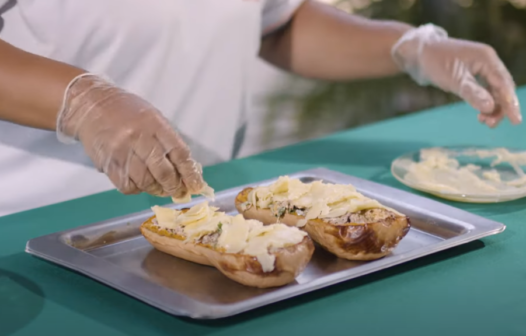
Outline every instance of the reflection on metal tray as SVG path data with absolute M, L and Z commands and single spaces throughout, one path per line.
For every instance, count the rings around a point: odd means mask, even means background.
M 380 270 L 493 234 L 501 232 L 505 229 L 504 225 L 434 201 L 396 189 L 329 170 L 320 168 L 289 175 L 307 182 L 319 180 L 333 183 L 352 184 L 362 193 L 404 213 L 411 218 L 412 228 L 393 253 L 381 259 L 370 262 L 351 262 L 337 258 L 317 247 L 311 262 L 295 282 L 284 287 L 272 289 L 258 289 L 246 287 L 230 280 L 214 268 L 188 262 L 155 250 L 140 234 L 139 225 L 153 214 L 150 210 L 33 239 L 27 243 L 26 252 L 72 269 L 172 314 L 204 319 L 222 318 L 266 305 Z M 231 214 L 235 214 L 234 198 L 246 185 L 217 193 L 214 205 Z M 251 184 L 258 185 L 273 183 L 274 179 Z M 204 200 L 200 198 L 185 206 L 190 206 Z

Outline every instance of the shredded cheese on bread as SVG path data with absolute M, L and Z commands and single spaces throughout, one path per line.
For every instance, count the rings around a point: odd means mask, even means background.
M 401 216 L 403 215 L 395 210 L 387 207 L 375 200 L 367 197 L 358 192 L 355 187 L 349 184 L 348 185 L 325 183 L 319 181 L 315 181 L 311 183 L 304 183 L 300 180 L 291 178 L 287 176 L 282 176 L 275 182 L 267 186 L 262 186 L 252 189 L 249 194 L 247 203 L 243 207 L 248 207 L 255 206 L 262 209 L 272 209 L 278 218 L 282 215 L 284 211 L 290 211 L 298 208 L 305 219 L 298 221 L 298 226 L 304 226 L 308 220 L 315 219 L 331 219 L 358 212 L 364 210 L 382 208 Z
M 242 215 L 230 216 L 215 207 L 209 206 L 208 202 L 203 202 L 192 207 L 186 212 L 174 209 L 156 206 L 152 207 L 156 217 L 156 224 L 162 228 L 181 231 L 187 243 L 196 243 L 206 236 L 214 237 L 214 243 L 212 247 L 226 253 L 244 254 L 255 257 L 261 265 L 264 272 L 270 272 L 274 269 L 275 257 L 271 249 L 285 248 L 301 243 L 308 234 L 297 228 L 287 226 L 283 224 L 276 224 L 265 226 L 260 221 L 244 219 Z

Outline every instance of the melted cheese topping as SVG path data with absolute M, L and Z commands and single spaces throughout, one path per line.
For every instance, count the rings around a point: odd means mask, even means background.
M 222 233 L 218 240 L 218 244 L 224 248 L 226 253 L 238 253 L 242 251 L 247 247 L 247 243 L 250 230 L 250 225 L 244 219 L 241 215 L 239 215 L 232 218 L 228 223 L 229 225 L 222 226 Z
M 255 188 L 248 194 L 248 203 L 263 209 L 270 209 L 277 203 L 286 204 L 290 207 L 293 206 L 300 209 L 305 209 L 305 219 L 298 221 L 298 226 L 304 226 L 308 220 L 317 218 L 322 219 L 340 217 L 344 215 L 374 208 L 382 208 L 393 212 L 401 216 L 402 214 L 381 204 L 377 201 L 366 197 L 357 191 L 354 186 L 337 184 L 323 183 L 320 181 L 315 181 L 311 183 L 304 183 L 297 179 L 292 179 L 287 176 L 282 176 L 274 183 L 268 186 L 263 186 Z
M 274 224 L 267 226 L 259 225 L 251 230 L 249 234 L 249 242 L 244 251 L 247 254 L 256 256 L 264 271 L 271 271 L 275 262 L 275 255 L 267 252 L 271 248 L 278 248 L 282 246 L 286 246 L 289 242 L 291 238 L 291 233 L 290 229 L 292 228 L 297 230 L 294 235 L 297 240 L 302 241 L 304 236 L 299 234 L 301 233 L 306 235 L 306 233 L 298 229 L 281 224 Z
M 206 235 L 218 232 L 217 248 L 221 248 L 227 253 L 245 254 L 255 257 L 261 265 L 264 272 L 270 272 L 274 269 L 275 257 L 269 250 L 273 248 L 282 248 L 298 244 L 302 242 L 307 233 L 299 229 L 281 224 L 265 225 L 257 220 L 245 220 L 242 215 L 231 216 L 219 211 L 214 207 L 209 206 L 207 201 L 190 208 L 187 212 L 156 206 L 152 207 L 159 226 L 172 229 L 182 227 L 184 231 L 186 242 L 194 242 Z

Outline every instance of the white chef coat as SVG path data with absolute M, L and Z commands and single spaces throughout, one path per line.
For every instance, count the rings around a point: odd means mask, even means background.
M 246 112 L 250 101 L 250 70 L 256 58 L 262 34 L 278 27 L 287 21 L 303 0 L 22 0 L 12 1 L 0 0 L 2 20 L 0 38 L 26 51 L 74 65 L 92 72 L 105 74 L 120 86 L 145 98 L 160 110 L 182 134 L 189 143 L 195 158 L 205 166 L 231 159 L 236 153 L 242 140 Z M 96 171 L 80 144 L 66 145 L 59 143 L 54 133 L 20 126 L 0 121 L 0 216 L 115 188 L 105 175 Z

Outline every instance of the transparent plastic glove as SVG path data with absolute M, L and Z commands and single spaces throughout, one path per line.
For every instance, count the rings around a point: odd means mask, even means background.
M 159 196 L 172 196 L 183 199 L 187 194 L 199 194 L 206 186 L 202 178 L 202 169 L 192 158 L 188 147 L 173 129 L 165 118 L 149 103 L 135 95 L 118 88 L 101 77 L 89 74 L 84 74 L 72 80 L 65 94 L 63 108 L 57 117 L 57 137 L 63 143 L 81 142 L 86 152 L 99 170 L 105 173 L 119 191 L 125 194 L 134 194 L 144 192 Z
M 522 120 L 514 82 L 511 76 L 493 48 L 485 44 L 449 38 L 445 29 L 429 24 L 407 31 L 392 48 L 392 57 L 399 67 L 421 85 L 432 85 L 448 92 L 454 93 L 480 112 L 479 120 L 494 128 L 506 115 L 513 124 L 519 124 Z

